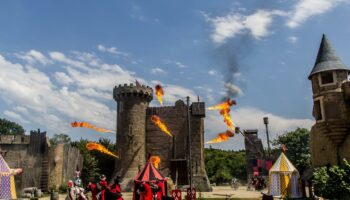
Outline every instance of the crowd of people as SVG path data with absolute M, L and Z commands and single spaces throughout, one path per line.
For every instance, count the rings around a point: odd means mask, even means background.
M 87 188 L 83 188 L 80 177 L 79 176 L 80 172 L 75 173 L 77 174 L 74 180 L 75 181 L 71 180 L 68 182 L 68 188 L 66 200 L 87 200 L 88 198 L 86 193 L 91 192 L 92 200 L 123 200 L 120 185 L 121 179 L 118 175 L 109 185 L 107 182 L 106 177 L 105 175 L 101 175 L 99 181 L 95 183 L 91 180 L 86 187 Z
M 248 185 L 248 189 L 252 190 L 256 189 L 254 190 L 260 190 L 258 191 L 262 190 L 267 187 L 266 182 L 264 178 L 265 177 L 259 176 L 253 176 L 250 181 Z

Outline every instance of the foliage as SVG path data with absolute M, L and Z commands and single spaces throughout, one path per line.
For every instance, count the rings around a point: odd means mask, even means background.
M 216 149 L 209 148 L 211 149 L 205 149 L 205 160 L 206 170 L 209 178 L 211 182 L 215 182 L 217 184 L 225 183 L 230 182 L 232 178 L 236 178 L 242 181 L 245 181 L 247 176 L 246 171 L 246 167 L 245 152 L 244 150 L 238 151 L 222 150 Z
M 67 184 L 63 184 L 61 185 L 60 185 L 58 190 L 60 194 L 64 194 L 67 193 L 68 189 L 68 185 Z
M 71 143 L 73 147 L 79 148 L 84 160 L 83 168 L 81 173 L 81 177 L 82 181 L 84 184 L 88 183 L 91 178 L 97 179 L 99 175 L 101 170 L 98 167 L 98 160 L 95 158 L 91 156 L 90 151 L 87 150 L 85 146 L 88 141 L 83 139 L 79 140 L 81 141 L 76 141 Z
M 80 149 L 84 159 L 84 163 L 83 168 L 81 174 L 81 178 L 84 184 L 88 183 L 92 179 L 97 181 L 100 174 L 104 174 L 109 182 L 114 172 L 115 158 L 97 151 L 90 151 L 86 149 L 86 143 L 89 141 L 81 139 L 80 141 L 72 142 L 72 145 Z M 98 143 L 103 145 L 104 146 L 109 150 L 112 152 L 115 152 L 116 146 L 111 140 L 103 138 L 100 138 L 98 142 Z
M 316 195 L 321 196 L 325 198 L 336 199 L 350 199 L 350 165 L 344 158 L 344 162 L 342 166 L 323 167 L 319 168 L 314 171 L 314 186 Z
M 273 145 L 279 145 L 277 146 L 284 144 L 287 148 L 288 149 L 286 153 L 286 155 L 299 171 L 301 175 L 305 169 L 311 166 L 311 157 L 309 149 L 309 141 L 310 141 L 309 137 L 310 131 L 304 128 L 298 128 L 294 131 L 288 132 L 284 134 L 279 136 L 273 141 Z
M 102 173 L 106 176 L 107 180 L 110 180 L 112 176 L 114 171 L 115 159 L 115 158 L 109 155 L 104 154 L 97 151 L 91 151 L 90 154 L 98 161 L 98 165 L 97 165 L 101 172 Z M 111 140 L 104 138 L 100 138 L 98 142 L 99 143 L 106 147 L 109 151 L 114 152 L 116 151 L 116 145 Z
M 69 143 L 71 142 L 71 138 L 66 134 L 60 133 L 62 134 L 54 134 L 54 136 L 50 139 L 50 143 L 53 145 L 55 145 L 63 143 Z
M 23 127 L 20 125 L 14 122 L 10 121 L 6 119 L 1 119 L 0 117 L 0 135 L 24 135 L 25 131 Z

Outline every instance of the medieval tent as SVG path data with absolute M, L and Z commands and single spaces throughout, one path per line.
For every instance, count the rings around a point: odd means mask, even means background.
M 136 200 L 140 199 L 140 194 L 139 196 L 138 191 L 142 183 L 146 182 L 151 183 L 155 183 L 156 181 L 160 181 L 161 183 L 166 184 L 165 178 L 154 166 L 151 162 L 148 162 L 143 168 L 140 173 L 138 173 L 134 179 L 134 190 L 133 199 Z M 163 194 L 166 194 L 166 185 L 164 185 L 163 189 Z
M 299 180 L 300 176 L 298 171 L 288 159 L 283 152 L 281 154 L 272 167 L 269 171 L 269 181 L 268 190 L 270 195 L 275 196 L 287 197 L 287 196 L 291 198 L 299 198 L 302 196 L 301 193 L 300 181 Z
M 16 192 L 14 179 L 14 175 L 13 170 L 11 170 L 7 164 L 1 154 L 0 157 L 0 199 L 16 199 Z

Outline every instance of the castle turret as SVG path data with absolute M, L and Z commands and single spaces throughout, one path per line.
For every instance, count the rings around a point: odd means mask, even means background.
M 350 129 L 350 111 L 349 102 L 345 99 L 344 87 L 348 85 L 347 81 L 349 69 L 344 65 L 330 44 L 326 36 L 323 35 L 315 64 L 309 76 L 309 80 L 311 80 L 312 86 L 314 107 L 313 105 L 313 115 L 316 121 L 316 122 L 311 131 L 311 144 L 312 162 L 314 167 L 330 164 L 338 164 L 340 159 L 348 156 L 350 150 L 346 150 L 348 153 L 344 152 L 342 147 L 346 139 Z
M 149 104 L 153 97 L 153 91 L 151 87 L 138 85 L 137 86 L 124 84 L 115 87 L 113 93 L 114 98 L 117 102 L 117 150 L 120 158 L 116 161 L 115 174 L 120 175 L 123 179 L 121 186 L 124 191 L 131 191 L 132 187 L 133 179 L 140 169 L 146 162 L 146 111 Z

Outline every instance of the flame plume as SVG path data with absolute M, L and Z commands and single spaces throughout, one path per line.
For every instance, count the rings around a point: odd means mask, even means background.
M 161 85 L 157 84 L 155 87 L 155 93 L 160 104 L 163 105 L 163 101 L 162 96 L 163 98 L 164 93 L 163 89 Z
M 152 115 L 151 119 L 154 123 L 156 125 L 165 133 L 171 137 L 173 137 L 173 136 L 170 132 L 165 124 L 160 120 L 159 116 L 155 115 Z
M 220 104 L 207 108 L 209 110 L 220 110 L 220 114 L 224 117 L 224 121 L 228 127 L 232 130 L 235 130 L 235 127 L 230 115 L 230 108 L 232 105 L 236 105 L 236 101 L 234 100 L 226 99 L 228 100 Z
M 109 151 L 107 148 L 102 145 L 98 143 L 90 142 L 89 141 L 86 145 L 86 148 L 91 151 L 92 150 L 96 150 L 102 153 L 112 156 L 116 158 L 118 158 L 118 156 Z
M 232 131 L 228 130 L 224 133 L 219 133 L 217 137 L 205 143 L 207 144 L 218 143 L 227 141 L 230 137 L 234 137 L 234 133 Z
M 70 124 L 72 125 L 70 126 L 75 127 L 82 127 L 92 129 L 99 132 L 108 133 L 113 133 L 113 131 L 106 129 L 97 127 L 88 123 L 89 122 L 78 122 L 76 121 Z
M 149 162 L 151 162 L 154 166 L 154 167 L 158 169 L 159 165 L 159 164 L 161 161 L 160 157 L 158 156 L 151 156 L 149 160 Z

